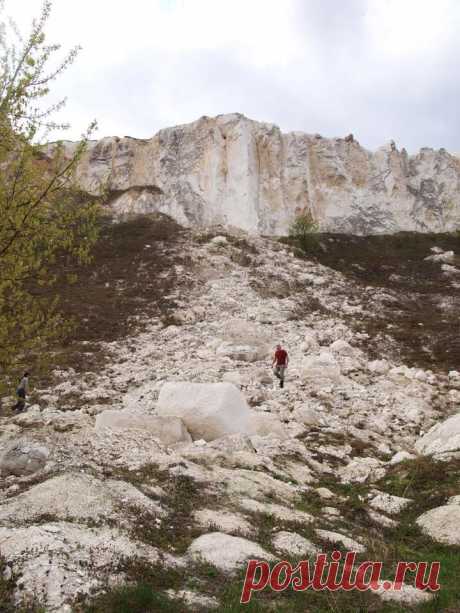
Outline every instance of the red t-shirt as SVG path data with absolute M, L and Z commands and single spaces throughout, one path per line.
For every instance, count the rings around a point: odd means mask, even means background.
M 275 355 L 276 365 L 286 365 L 287 353 L 284 349 L 280 349 L 275 352 Z

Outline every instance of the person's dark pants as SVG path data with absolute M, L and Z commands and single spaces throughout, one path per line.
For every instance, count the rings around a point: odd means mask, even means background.
M 26 394 L 24 389 L 19 389 L 17 392 L 18 399 L 17 403 L 13 406 L 12 411 L 22 412 L 25 408 L 25 402 Z
M 274 369 L 274 373 L 276 377 L 280 380 L 280 387 L 283 388 L 284 386 L 284 379 L 286 367 L 286 365 L 276 365 Z

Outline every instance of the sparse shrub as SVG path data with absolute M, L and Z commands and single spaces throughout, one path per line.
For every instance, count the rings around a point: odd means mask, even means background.
M 179 602 L 175 602 L 171 600 L 165 595 L 156 591 L 149 585 L 143 583 L 131 586 L 123 586 L 114 589 L 98 597 L 88 606 L 84 609 L 85 613 L 144 613 L 161 611 L 165 613 L 177 613 L 187 610 Z
M 307 251 L 315 247 L 318 241 L 319 224 L 314 220 L 310 211 L 306 211 L 297 217 L 291 225 L 289 232 L 289 237 L 295 240 L 302 250 Z

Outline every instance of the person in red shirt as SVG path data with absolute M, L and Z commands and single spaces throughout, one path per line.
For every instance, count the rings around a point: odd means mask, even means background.
M 283 388 L 284 386 L 285 371 L 288 365 L 289 360 L 287 351 L 283 349 L 281 345 L 277 344 L 275 353 L 274 358 L 272 364 L 274 371 L 275 376 L 279 379 L 280 383 L 280 388 Z

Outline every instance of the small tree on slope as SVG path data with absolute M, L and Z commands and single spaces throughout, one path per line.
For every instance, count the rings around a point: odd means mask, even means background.
M 314 221 L 312 214 L 308 211 L 297 216 L 291 225 L 289 231 L 289 236 L 297 242 L 300 248 L 306 251 L 315 246 L 318 240 L 318 236 L 317 236 L 319 229 L 318 223 Z
M 46 44 L 44 31 L 51 9 L 51 2 L 45 2 L 39 19 L 33 22 L 31 32 L 27 39 L 22 39 L 13 24 L 0 20 L 0 392 L 5 391 L 11 375 L 26 366 L 32 354 L 45 356 L 49 341 L 63 334 L 68 324 L 59 315 L 56 298 L 44 297 L 43 287 L 51 285 L 56 281 L 51 269 L 58 255 L 66 253 L 82 262 L 89 258 L 90 250 L 97 237 L 97 206 L 82 198 L 74 186 L 75 167 L 86 145 L 89 134 L 96 125 L 91 125 L 86 135 L 70 156 L 66 154 L 62 143 L 55 143 L 52 147 L 40 144 L 50 131 L 67 127 L 56 124 L 52 119 L 65 101 L 43 108 L 43 99 L 48 94 L 51 82 L 71 65 L 79 49 L 73 49 L 54 69 L 49 66 L 60 46 Z M 4 8 L 0 3 L 0 17 Z

